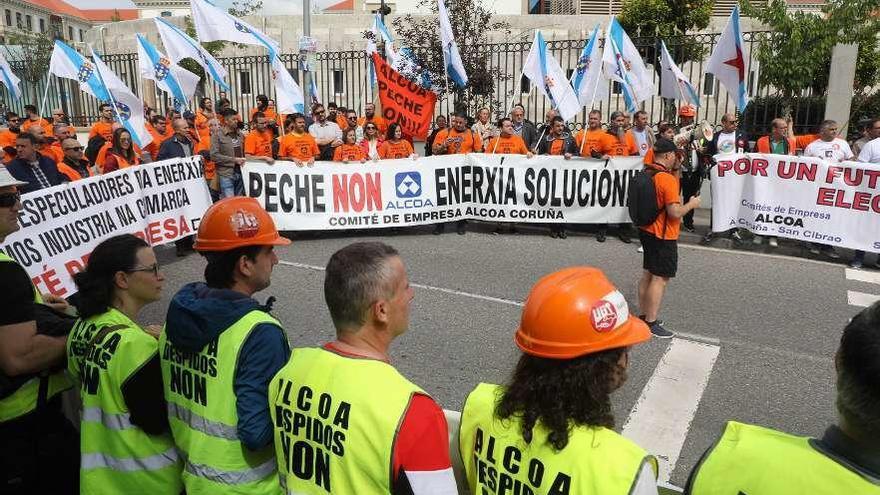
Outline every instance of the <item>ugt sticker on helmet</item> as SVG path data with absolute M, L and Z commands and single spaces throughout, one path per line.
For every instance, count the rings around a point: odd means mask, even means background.
M 260 225 L 258 219 L 252 213 L 241 210 L 237 210 L 230 218 L 231 226 L 237 237 L 242 238 L 249 238 L 253 237 L 258 233 Z
M 618 291 L 613 291 L 594 303 L 590 313 L 591 320 L 594 328 L 599 332 L 608 332 L 622 325 L 628 319 L 628 309 L 624 296 Z

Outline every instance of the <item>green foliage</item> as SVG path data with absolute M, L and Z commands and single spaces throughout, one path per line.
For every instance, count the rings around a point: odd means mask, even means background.
M 685 62 L 702 58 L 704 51 L 702 45 L 697 40 L 689 39 L 685 35 L 705 28 L 709 25 L 714 0 L 624 0 L 618 21 L 631 37 L 658 37 L 665 40 L 673 58 L 680 64 Z M 647 62 L 653 63 L 657 57 L 654 47 L 646 47 L 641 50 Z
M 180 61 L 179 65 L 184 68 L 196 74 L 200 77 L 200 81 L 199 85 L 202 87 L 206 80 L 206 75 L 204 69 L 198 62 L 191 58 L 187 58 Z M 212 56 L 217 57 L 225 46 L 225 42 L 222 41 L 202 42 L 201 44 Z M 195 27 L 193 22 L 191 16 L 185 16 L 185 33 L 196 40 L 196 36 Z
M 262 0 L 233 0 L 232 4 L 228 9 L 228 13 L 236 17 L 240 17 L 250 15 L 259 11 L 262 9 L 263 4 Z
M 785 109 L 783 113 L 787 115 L 794 98 L 802 94 L 803 90 L 812 89 L 814 93 L 821 94 L 826 91 L 833 47 L 838 43 L 859 43 L 856 77 L 855 92 L 861 93 L 880 82 L 880 52 L 877 37 L 880 32 L 880 20 L 870 13 L 880 8 L 880 0 L 831 0 L 824 6 L 822 15 L 787 11 L 785 0 L 771 0 L 768 5 L 756 6 L 746 2 L 743 6 L 744 14 L 757 19 L 768 26 L 772 33 L 759 43 L 756 56 L 760 64 L 760 84 L 773 86 L 782 94 Z
M 25 95 L 31 102 L 38 102 L 37 85 L 44 78 L 53 50 L 54 40 L 49 36 L 23 31 L 8 31 L 6 35 L 7 51 L 7 58 L 17 60 L 22 63 L 23 70 L 18 74 L 30 84 L 24 85 L 31 94 Z M 20 47 L 18 51 L 13 57 L 9 50 L 8 46 L 15 46 Z
M 492 21 L 492 13 L 483 6 L 483 2 L 476 0 L 447 0 L 446 4 L 455 38 L 469 80 L 466 88 L 456 88 L 449 80 L 450 90 L 455 93 L 457 110 L 475 110 L 479 107 L 488 105 L 498 110 L 503 104 L 493 98 L 495 83 L 512 78 L 510 74 L 503 73 L 499 68 L 490 66 L 487 33 L 491 31 L 509 31 L 510 25 L 505 22 Z M 429 73 L 432 81 L 439 85 L 440 99 L 446 91 L 442 49 L 437 18 L 433 17 L 415 19 L 411 14 L 395 18 L 391 23 L 402 45 L 394 48 L 411 47 Z M 417 6 L 423 9 L 430 8 L 432 14 L 437 15 L 437 0 L 420 0 Z

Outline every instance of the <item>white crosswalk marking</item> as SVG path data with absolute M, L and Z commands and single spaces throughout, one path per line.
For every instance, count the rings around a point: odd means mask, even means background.
M 845 278 L 850 281 L 860 282 L 880 285 L 880 272 L 853 269 L 847 268 L 845 271 Z M 865 307 L 869 306 L 880 299 L 880 294 L 871 294 L 859 291 L 847 290 L 847 301 L 849 305 L 859 307 Z
M 659 461 L 659 482 L 668 482 L 675 466 L 720 350 L 719 346 L 675 338 L 671 343 L 642 392 L 623 427 L 622 434 L 656 456 Z

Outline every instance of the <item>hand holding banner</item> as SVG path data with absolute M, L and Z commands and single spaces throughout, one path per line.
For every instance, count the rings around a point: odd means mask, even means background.
M 378 82 L 378 88 L 382 109 L 382 117 L 390 124 L 395 122 L 401 125 L 404 135 L 421 138 L 425 138 L 428 134 L 433 116 L 437 98 L 435 93 L 422 87 L 417 83 L 411 81 L 396 71 L 383 60 L 375 51 L 372 55 Z

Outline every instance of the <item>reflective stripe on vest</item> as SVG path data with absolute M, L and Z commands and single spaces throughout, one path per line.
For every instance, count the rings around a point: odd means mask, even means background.
M 509 486 L 511 492 L 542 494 L 553 493 L 590 494 L 625 494 L 631 492 L 645 464 L 649 464 L 657 475 L 657 461 L 642 448 L 612 430 L 602 427 L 570 427 L 568 444 L 560 451 L 555 450 L 547 440 L 549 432 L 539 421 L 533 428 L 532 443 L 525 443 L 521 433 L 521 420 L 515 416 L 502 420 L 495 417 L 496 403 L 503 391 L 501 386 L 481 383 L 468 395 L 462 412 L 459 447 L 470 492 L 476 494 L 497 491 L 492 487 Z
M 81 458 L 81 468 L 84 470 L 91 470 L 104 468 L 124 472 L 151 471 L 159 470 L 176 464 L 179 460 L 179 455 L 173 446 L 164 452 L 149 457 L 141 458 L 115 458 L 102 453 L 83 454 Z
M 185 470 L 189 473 L 199 477 L 207 479 L 220 484 L 229 485 L 240 485 L 255 482 L 263 479 L 273 474 L 277 469 L 276 460 L 271 458 L 263 464 L 250 469 L 239 471 L 223 471 L 209 466 L 187 462 Z
M 170 435 L 149 435 L 133 423 L 122 390 L 123 385 L 148 362 L 157 356 L 158 342 L 118 309 L 110 308 L 105 312 L 76 322 L 68 338 L 67 347 L 68 371 L 81 382 L 80 390 L 83 406 L 80 424 L 81 471 L 80 476 L 80 492 L 92 494 L 131 493 L 179 494 L 182 490 L 181 472 L 182 464 Z
M 811 447 L 809 438 L 796 436 L 766 428 L 730 421 L 727 425 L 722 436 L 696 468 L 690 493 L 697 495 L 729 494 L 744 493 L 750 495 L 793 495 L 797 494 L 826 495 L 848 494 L 871 495 L 880 494 L 880 486 L 876 480 L 870 481 L 862 475 Z
M 0 422 L 9 421 L 34 411 L 38 404 L 40 379 L 37 375 L 22 384 L 11 394 L 0 400 Z M 47 401 L 59 393 L 72 387 L 72 382 L 64 370 L 48 375 Z M 33 286 L 34 304 L 43 304 L 42 296 L 35 286 Z M 18 263 L 8 255 L 4 251 L 0 250 L 0 262 Z
M 237 431 L 238 420 L 234 384 L 240 350 L 253 329 L 258 325 L 267 324 L 274 326 L 281 332 L 280 323 L 265 311 L 255 309 L 242 317 L 199 351 L 184 351 L 173 345 L 167 338 L 167 333 L 163 331 L 159 339 L 160 358 L 164 391 L 168 406 L 169 421 L 174 439 L 186 461 L 183 472 L 184 485 L 187 493 L 241 493 L 274 495 L 280 493 L 272 447 L 268 446 L 257 451 L 251 451 L 241 444 Z
M 314 494 L 324 493 L 357 494 L 391 493 L 393 482 L 393 449 L 400 424 L 414 393 L 425 393 L 405 378 L 389 364 L 373 359 L 345 357 L 324 349 L 302 348 L 293 350 L 290 361 L 279 371 L 269 384 L 270 412 L 273 422 L 274 443 L 281 485 L 291 493 Z M 299 459 L 307 459 L 305 466 Z

